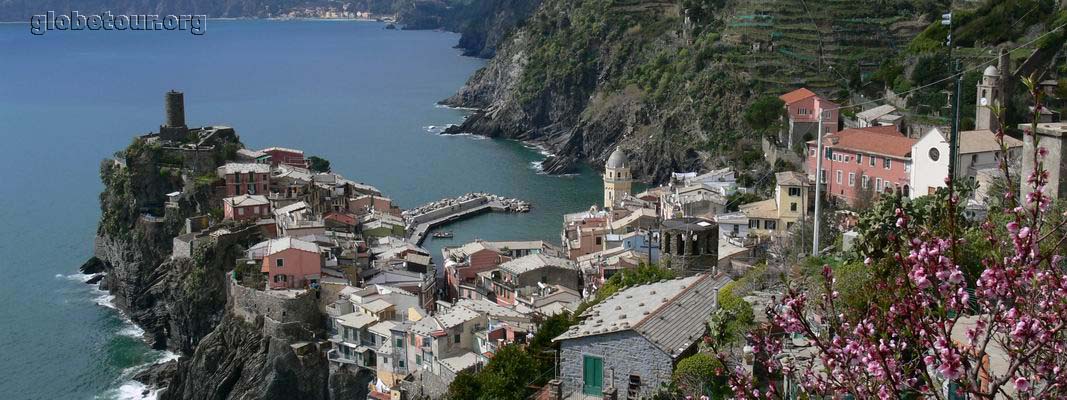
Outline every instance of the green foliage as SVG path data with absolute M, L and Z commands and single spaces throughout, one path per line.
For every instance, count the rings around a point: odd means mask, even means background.
M 552 348 L 552 339 L 566 332 L 575 322 L 570 313 L 564 312 L 564 313 L 553 315 L 544 320 L 539 326 L 537 331 L 529 344 L 531 352 L 539 352 Z
M 330 172 L 331 168 L 330 161 L 320 157 L 316 156 L 310 156 L 308 159 L 310 165 L 309 166 L 310 170 L 317 172 Z
M 502 347 L 482 370 L 473 374 L 462 374 L 450 384 L 448 392 L 450 399 L 507 400 L 524 400 L 531 392 L 527 386 L 538 382 L 541 373 L 540 362 L 519 345 L 512 344 Z
M 775 96 L 764 96 L 753 102 L 745 112 L 744 117 L 745 122 L 753 129 L 760 132 L 774 131 L 781 128 L 781 124 L 783 120 L 785 111 L 785 102 Z
M 466 371 L 459 373 L 449 386 L 446 398 L 453 400 L 457 400 L 478 399 L 482 391 L 480 374 Z
M 718 308 L 709 323 L 713 348 L 720 349 L 725 345 L 741 341 L 754 324 L 755 316 L 752 305 L 742 298 L 746 293 L 744 282 L 740 284 L 736 281 L 729 283 L 719 290 L 717 297 Z
M 705 395 L 715 399 L 725 398 L 731 393 L 727 382 L 728 372 L 719 359 L 707 353 L 698 353 L 678 361 L 672 376 L 672 384 L 681 395 L 691 396 L 695 397 Z

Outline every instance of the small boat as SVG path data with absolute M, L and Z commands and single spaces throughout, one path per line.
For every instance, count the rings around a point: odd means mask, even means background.
M 390 23 L 385 26 L 385 29 L 387 29 L 391 30 L 396 29 L 396 28 L 395 24 L 391 23 Z
M 436 232 L 431 236 L 434 238 L 453 238 L 454 236 L 453 232 Z

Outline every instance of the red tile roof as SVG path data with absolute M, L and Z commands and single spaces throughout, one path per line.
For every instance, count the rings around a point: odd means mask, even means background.
M 805 88 L 800 88 L 782 95 L 778 97 L 784 101 L 786 105 L 794 103 L 798 101 L 803 100 L 816 95 L 815 93 Z
M 831 140 L 824 142 L 824 146 L 837 149 L 848 150 L 864 153 L 903 158 L 910 158 L 912 146 L 919 140 L 906 137 L 895 132 L 895 127 L 873 127 L 869 128 L 851 128 L 826 136 Z M 815 144 L 814 140 L 808 143 Z M 893 128 L 891 132 L 888 128 Z

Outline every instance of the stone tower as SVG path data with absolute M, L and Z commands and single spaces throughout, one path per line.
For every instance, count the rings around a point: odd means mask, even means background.
M 616 148 L 609 157 L 605 165 L 604 180 L 604 208 L 613 208 L 619 200 L 621 200 L 627 195 L 631 193 L 632 183 L 632 177 L 626 157 L 621 148 Z
M 166 119 L 165 124 L 160 126 L 160 135 L 161 139 L 179 141 L 185 138 L 188 132 L 188 128 L 185 123 L 184 96 L 182 92 L 172 90 L 165 93 L 165 113 Z
M 1009 74 L 1010 61 L 1005 51 L 1001 48 L 999 61 L 997 66 L 987 66 L 982 76 L 982 80 L 978 81 L 977 93 L 975 97 L 977 101 L 974 113 L 974 130 L 995 130 L 1000 129 L 1000 124 L 997 120 L 997 114 L 988 108 L 996 103 L 1004 106 L 1004 95 L 1007 91 L 1005 86 L 1010 79 L 1003 79 L 1002 74 Z
M 975 130 L 987 130 L 994 131 L 999 128 L 999 124 L 993 111 L 989 107 L 995 104 L 1003 104 L 1001 100 L 1001 77 L 1000 72 L 997 67 L 990 65 L 985 70 L 982 77 L 977 86 L 975 126 Z

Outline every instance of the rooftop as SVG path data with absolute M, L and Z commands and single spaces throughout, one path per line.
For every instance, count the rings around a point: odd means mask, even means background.
M 272 239 L 267 245 L 267 249 L 264 255 L 268 256 L 290 249 L 295 249 L 308 252 L 319 253 L 320 251 L 320 247 L 314 243 L 308 242 L 290 237 L 281 237 L 283 238 Z
M 223 201 L 233 207 L 241 207 L 252 206 L 269 205 L 270 203 L 266 197 L 261 195 L 253 195 L 246 194 L 227 198 Z
M 970 131 L 960 131 L 960 143 L 959 154 L 966 154 L 990 152 L 996 152 L 1001 150 L 1000 144 L 997 143 L 996 134 L 988 130 L 974 130 Z M 1004 144 L 1010 149 L 1024 146 L 1023 142 L 1010 136 L 1005 135 L 1003 138 Z
M 731 280 L 727 277 L 704 274 L 686 278 L 670 280 L 627 288 L 616 293 L 582 314 L 583 321 L 553 340 L 558 341 L 631 330 L 646 338 L 658 348 L 673 357 L 677 357 L 703 335 L 706 321 L 716 307 L 716 291 Z
M 373 316 L 356 312 L 354 313 L 349 313 L 337 318 L 338 323 L 344 326 L 359 329 L 369 325 L 378 320 Z
M 499 268 L 517 275 L 547 267 L 555 267 L 563 269 L 576 270 L 574 263 L 570 260 L 563 258 L 553 256 L 549 256 L 541 253 L 535 253 L 505 262 Z
M 861 120 L 868 121 L 873 121 L 881 117 L 896 111 L 896 109 L 893 105 L 885 104 L 860 112 L 856 114 L 856 118 Z
M 775 174 L 777 184 L 785 186 L 806 186 L 808 182 L 807 177 L 802 173 L 794 171 L 786 171 L 782 172 L 779 172 Z
M 741 213 L 742 213 L 749 218 L 774 219 L 778 218 L 778 207 L 775 199 L 769 199 L 745 204 L 739 207 Z
M 714 229 L 717 227 L 715 223 L 702 218 L 692 217 L 684 217 L 662 221 L 662 228 L 669 230 L 701 231 L 704 231 L 710 229 Z
M 911 147 L 919 140 L 903 136 L 897 131 L 895 126 L 878 126 L 880 127 L 852 128 L 835 133 L 826 135 L 827 141 L 823 141 L 823 145 L 830 148 L 850 150 L 863 153 L 900 158 L 911 158 Z M 817 145 L 817 140 L 811 140 L 808 144 Z
M 218 168 L 218 173 L 223 174 L 248 173 L 250 172 L 255 173 L 271 173 L 270 165 L 266 164 L 252 163 L 228 163 Z
M 789 105 L 794 103 L 808 98 L 813 96 L 817 96 L 815 93 L 806 88 L 801 88 L 784 94 L 778 97 L 787 105 Z

